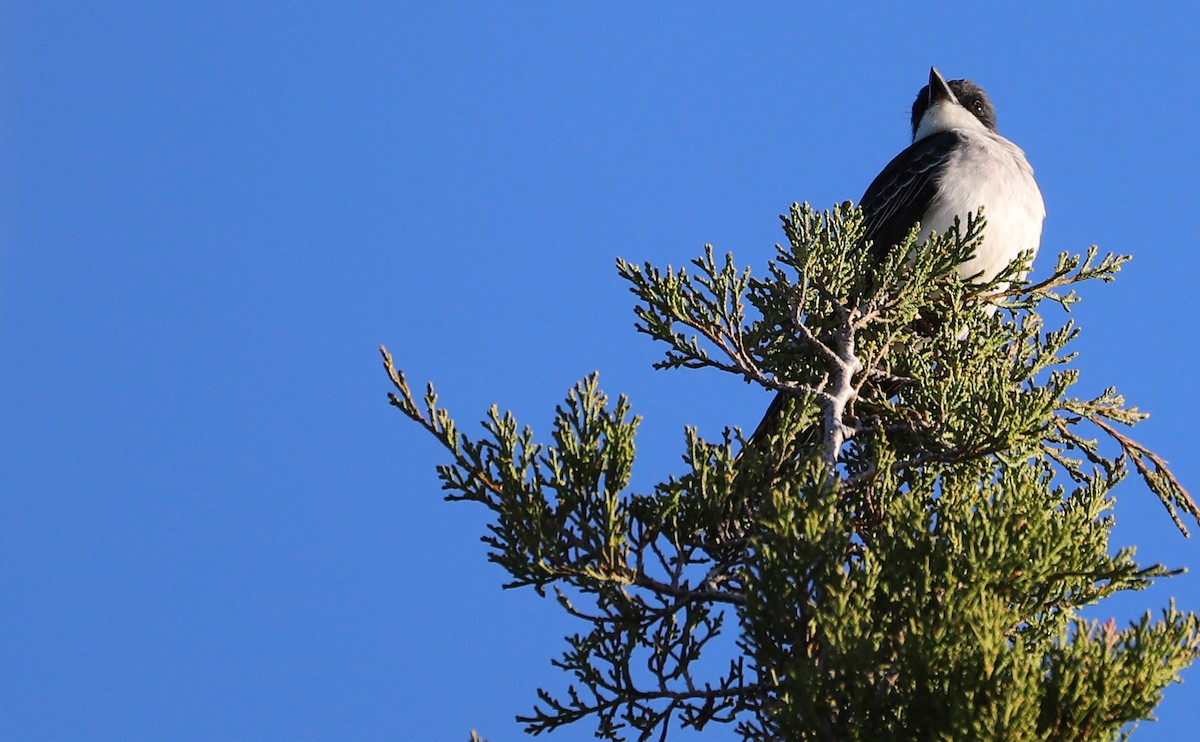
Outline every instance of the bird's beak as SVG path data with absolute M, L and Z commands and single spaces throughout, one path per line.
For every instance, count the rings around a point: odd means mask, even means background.
M 928 103 L 930 107 L 939 102 L 958 102 L 956 97 L 942 76 L 935 67 L 931 67 L 929 76 L 928 95 Z

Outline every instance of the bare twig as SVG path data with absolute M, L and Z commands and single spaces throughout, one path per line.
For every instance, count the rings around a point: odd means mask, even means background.
M 794 310 L 793 323 L 800 336 L 813 347 L 828 364 L 828 379 L 818 400 L 823 412 L 824 436 L 822 457 L 831 481 L 836 480 L 836 468 L 839 455 L 846 440 L 854 434 L 854 430 L 844 423 L 845 410 L 855 397 L 856 388 L 853 382 L 854 374 L 862 369 L 862 364 L 855 352 L 855 327 L 856 312 L 834 301 L 833 306 L 840 322 L 835 331 L 833 347 L 819 340 L 804 322 L 798 306 Z

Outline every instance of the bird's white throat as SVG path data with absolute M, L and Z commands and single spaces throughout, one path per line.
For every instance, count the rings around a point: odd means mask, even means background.
M 973 129 L 987 131 L 987 127 L 974 115 L 960 104 L 947 101 L 940 101 L 930 106 L 925 112 L 921 119 L 913 141 L 918 141 L 934 134 L 953 129 Z

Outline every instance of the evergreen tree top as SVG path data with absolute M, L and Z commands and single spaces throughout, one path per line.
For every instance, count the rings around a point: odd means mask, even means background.
M 576 385 L 559 408 L 547 442 L 493 406 L 478 439 L 463 433 L 429 387 L 420 401 L 384 349 L 393 405 L 436 437 L 451 455 L 439 472 L 447 499 L 482 502 L 494 516 L 484 541 L 513 586 L 548 592 L 583 625 L 556 664 L 574 678 L 565 692 L 538 691 L 540 703 L 523 719 L 534 734 L 589 719 L 602 739 L 663 737 L 673 725 L 733 724 L 746 739 L 1110 739 L 1151 714 L 1163 691 L 1200 648 L 1197 618 L 1172 607 L 1125 628 L 1083 621 L 1079 611 L 1118 591 L 1137 590 L 1177 570 L 1135 562 L 1133 549 L 1110 546 L 1112 489 L 1132 466 L 1184 534 L 1200 511 L 1161 459 L 1123 432 L 1145 416 L 1110 389 L 1091 399 L 1071 396 L 1078 373 L 1069 345 L 1079 332 L 1073 323 L 1047 330 L 1042 305 L 1072 306 L 1079 282 L 1113 280 L 1126 256 L 1060 256 L 1048 279 L 1025 284 L 1028 255 L 984 285 L 962 280 L 954 272 L 987 236 L 980 217 L 916 248 L 916 230 L 880 264 L 862 248 L 862 213 L 847 204 L 823 213 L 797 204 L 783 220 L 787 239 L 760 278 L 709 248 L 687 270 L 617 262 L 637 299 L 638 330 L 667 346 L 658 368 L 714 368 L 780 393 L 772 422 L 750 437 L 730 428 L 714 443 L 687 429 L 682 471 L 648 491 L 629 490 L 638 422 L 629 399 L 608 400 L 594 375 Z

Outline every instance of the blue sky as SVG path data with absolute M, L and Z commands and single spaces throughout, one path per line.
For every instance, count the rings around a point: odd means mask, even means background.
M 375 346 L 385 342 L 414 381 L 435 380 L 446 404 L 465 425 L 495 402 L 543 432 L 568 386 L 596 369 L 607 392 L 628 394 L 643 417 L 636 479 L 643 486 L 677 470 L 684 424 L 713 436 L 726 424 L 754 425 L 769 396 L 716 373 L 652 372 L 659 350 L 632 330 L 631 298 L 613 270 L 614 257 L 681 265 L 710 243 L 761 270 L 780 235 L 777 218 L 795 200 L 825 206 L 857 196 L 907 140 L 907 109 L 931 66 L 982 83 L 998 106 L 1000 130 L 1028 151 L 1050 210 L 1036 276 L 1062 251 L 1097 245 L 1136 256 L 1117 284 L 1087 286 L 1079 309 L 1081 393 L 1113 385 L 1155 416 L 1136 432 L 1199 491 L 1194 290 L 1200 81 L 1194 37 L 1199 11 L 1113 3 L 961 5 L 757 3 L 750 11 L 723 4 L 250 3 L 42 2 L 0 7 L 0 446 L 0 737 L 25 740 L 462 739 L 475 726 L 496 742 L 521 736 L 512 715 L 529 709 L 536 686 L 563 687 L 550 662 L 571 625 L 531 592 L 501 591 L 502 572 L 483 558 L 481 509 L 441 502 L 433 467 L 444 459 L 434 442 L 388 407 Z M 1177 535 L 1155 498 L 1133 481 L 1119 490 L 1117 544 L 1137 544 L 1142 561 L 1195 567 L 1197 547 Z M 1179 739 L 1200 703 L 1200 676 L 1192 669 L 1137 738 Z M 1168 602 L 1200 610 L 1200 584 L 1193 572 L 1100 610 L 1125 619 Z M 591 739 L 585 726 L 554 739 Z

